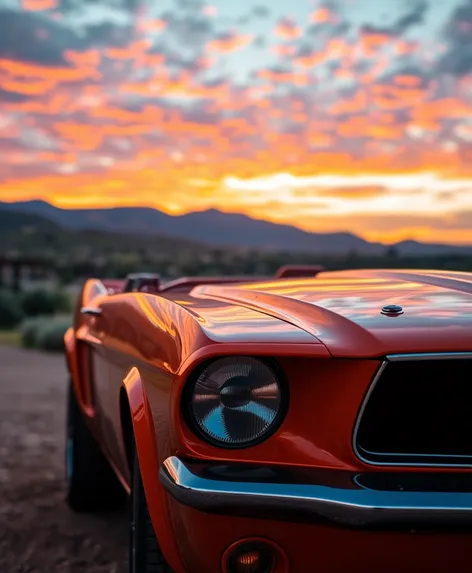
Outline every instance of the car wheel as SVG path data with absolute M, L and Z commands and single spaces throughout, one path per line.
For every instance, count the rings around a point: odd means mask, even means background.
M 69 383 L 68 394 L 65 458 L 65 468 L 67 493 L 66 497 L 68 505 L 76 512 L 90 512 L 123 507 L 126 499 L 126 492 L 113 471 L 95 439 L 86 425 L 71 383 Z
M 137 454 L 135 445 L 133 440 L 133 456 L 132 481 L 130 507 L 130 532 L 129 555 L 129 573 L 174 573 L 167 563 L 161 550 L 151 521 L 145 496 Z

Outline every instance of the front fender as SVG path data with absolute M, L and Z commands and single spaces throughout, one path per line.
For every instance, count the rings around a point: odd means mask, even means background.
M 64 336 L 65 357 L 70 378 L 77 402 L 85 415 L 90 416 L 91 412 L 87 406 L 86 403 L 83 385 L 80 378 L 77 342 L 74 328 L 70 327 L 66 332 Z
M 137 368 L 133 367 L 123 381 L 123 386 L 126 392 L 130 409 L 131 418 L 140 470 L 150 516 L 157 537 L 162 550 L 169 564 L 176 573 L 185 573 L 173 532 L 174 530 L 166 501 L 166 493 L 159 479 L 159 460 L 155 429 L 149 403 L 141 377 Z

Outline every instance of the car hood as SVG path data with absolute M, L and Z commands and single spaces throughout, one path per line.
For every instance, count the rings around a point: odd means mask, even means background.
M 372 357 L 393 353 L 411 353 L 472 351 L 472 274 L 431 271 L 395 271 L 374 270 L 370 271 L 345 271 L 320 273 L 315 279 L 289 279 L 233 286 L 198 286 L 191 295 L 196 297 L 219 299 L 256 310 L 298 327 L 326 346 L 332 355 L 350 357 L 355 356 Z M 404 313 L 394 316 L 387 316 L 381 313 L 383 307 L 392 304 L 401 306 Z

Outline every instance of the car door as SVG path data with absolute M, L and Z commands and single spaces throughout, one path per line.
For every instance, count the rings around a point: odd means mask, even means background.
M 86 292 L 82 295 L 83 304 L 80 310 L 81 318 L 81 326 L 77 334 L 79 365 L 85 412 L 89 416 L 90 427 L 104 449 L 108 449 L 106 445 L 107 426 L 110 415 L 110 409 L 108 392 L 109 370 L 108 359 L 105 348 L 105 344 L 109 327 L 109 320 L 110 312 L 108 302 L 107 291 L 99 281 L 89 281 Z

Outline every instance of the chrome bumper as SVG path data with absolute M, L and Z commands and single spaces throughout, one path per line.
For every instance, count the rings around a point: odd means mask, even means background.
M 172 456 L 163 463 L 160 470 L 160 481 L 171 496 L 183 504 L 208 513 L 212 513 L 294 521 L 326 522 L 346 527 L 363 528 L 405 528 L 410 529 L 449 526 L 472 526 L 472 474 L 374 472 L 367 474 L 357 474 L 328 470 L 282 469 L 241 464 L 225 464 L 213 462 L 195 462 Z

